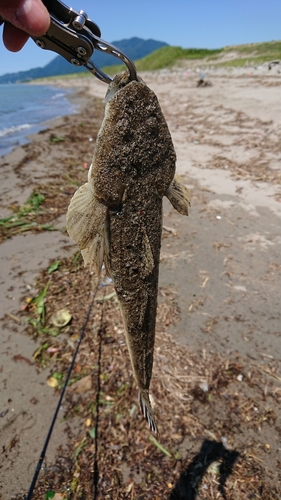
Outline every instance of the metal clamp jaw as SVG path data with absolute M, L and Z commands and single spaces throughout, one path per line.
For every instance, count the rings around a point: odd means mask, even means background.
M 76 66 L 83 66 L 99 79 L 106 83 L 110 83 L 113 79 L 96 67 L 91 59 L 91 57 L 95 49 L 113 56 L 122 61 L 128 68 L 131 80 L 137 80 L 137 75 L 134 63 L 123 53 L 117 48 L 100 38 L 101 34 L 100 28 L 92 21 L 88 18 L 87 14 L 83 11 L 78 12 L 62 3 L 60 0 L 42 0 L 50 14 L 50 27 L 45 35 L 38 37 L 32 37 L 35 42 L 40 48 L 53 51 L 62 56 L 72 64 Z
M 59 0 L 42 0 L 50 14 L 51 23 L 48 31 L 43 37 L 33 37 L 34 41 L 39 47 L 56 52 L 61 55 L 71 63 L 76 66 L 83 66 L 103 82 L 110 83 L 112 79 L 95 66 L 92 60 L 90 59 L 95 49 L 110 54 L 125 63 L 129 71 L 131 80 L 137 80 L 136 69 L 134 63 L 115 47 L 100 38 L 101 34 L 100 28 L 92 21 L 88 18 L 87 14 L 83 11 L 78 12 L 73 9 L 68 7 Z

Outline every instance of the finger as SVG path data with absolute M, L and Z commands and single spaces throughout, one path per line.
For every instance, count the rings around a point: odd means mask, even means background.
M 8 2 L 0 0 L 0 13 L 2 17 L 18 28 L 26 32 L 32 36 L 39 36 L 44 34 L 48 30 L 50 23 L 50 17 L 48 11 L 40 0 L 11 0 Z
M 29 35 L 25 32 L 17 28 L 11 24 L 6 22 L 4 27 L 3 34 L 3 41 L 6 48 L 11 51 L 14 52 L 21 50 L 21 49 L 29 38 Z

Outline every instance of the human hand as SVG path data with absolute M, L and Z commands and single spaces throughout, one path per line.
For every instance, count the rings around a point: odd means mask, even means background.
M 46 33 L 50 24 L 50 17 L 46 8 L 40 0 L 0 0 L 0 15 L 5 19 L 5 23 L 3 33 L 3 38 L 4 44 L 8 50 L 15 52 L 19 51 L 24 45 L 30 36 L 39 36 Z

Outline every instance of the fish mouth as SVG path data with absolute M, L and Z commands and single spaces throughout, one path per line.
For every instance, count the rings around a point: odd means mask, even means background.
M 115 76 L 109 85 L 108 89 L 105 96 L 105 102 L 108 103 L 116 93 L 131 83 L 136 81 L 143 84 L 143 80 L 139 77 L 137 77 L 137 80 L 132 80 L 129 71 L 125 71 Z

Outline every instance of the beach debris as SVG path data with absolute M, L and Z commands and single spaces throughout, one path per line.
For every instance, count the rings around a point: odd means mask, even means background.
M 29 318 L 29 322 L 37 329 L 44 326 L 45 324 L 45 318 L 46 314 L 45 301 L 47 294 L 49 286 L 49 281 L 45 286 L 43 290 L 39 293 L 39 295 L 32 299 L 29 305 L 31 311 L 33 311 L 33 318 Z
M 30 365 L 34 364 L 26 357 L 20 354 L 16 354 L 18 355 L 14 355 L 12 359 L 16 362 L 21 361 L 26 363 Z
M 65 497 L 60 493 L 55 493 L 54 498 L 53 496 L 53 500 L 63 500 Z
M 6 313 L 6 316 L 10 317 L 12 320 L 20 324 L 21 322 L 20 318 L 19 318 L 16 316 L 10 313 Z
M 71 385 L 71 390 L 76 393 L 82 393 L 86 392 L 92 388 L 92 379 L 91 375 L 88 375 L 75 382 Z
M 196 87 L 208 87 L 212 86 L 212 83 L 210 81 L 206 80 L 205 79 L 201 77 L 197 82 Z
M 175 174 L 176 157 L 170 133 L 156 96 L 141 79 L 131 82 L 128 72 L 123 72 L 115 77 L 108 87 L 106 98 L 105 116 L 97 138 L 93 161 L 88 174 L 88 182 L 80 187 L 72 199 L 67 214 L 67 229 L 71 238 L 78 243 L 85 262 L 99 274 L 104 263 L 106 272 L 113 280 L 123 317 L 127 343 L 135 379 L 139 388 L 139 399 L 141 410 L 152 431 L 157 434 L 157 428 L 149 398 L 149 389 L 152 373 L 158 286 L 158 275 L 162 227 L 162 196 L 167 196 L 175 209 L 181 214 L 188 215 L 189 193 L 181 178 Z
M 52 315 L 51 320 L 54 326 L 60 328 L 62 328 L 69 324 L 70 320 L 71 322 L 72 317 L 68 310 L 64 309 L 60 309 Z
M 22 206 L 19 206 L 14 204 L 10 207 L 14 213 L 13 215 L 0 219 L 0 242 L 5 239 L 14 235 L 29 231 L 36 232 L 40 232 L 44 230 L 55 230 L 54 226 L 48 224 L 44 224 L 42 214 L 42 207 L 43 203 L 45 211 L 45 203 L 46 199 L 44 194 L 35 190 L 32 194 Z
M 149 439 L 160 451 L 170 458 L 172 457 L 171 453 L 167 450 L 152 436 L 150 436 Z
M 123 336 L 122 320 L 113 299 L 101 304 L 96 303 L 95 314 L 95 324 L 91 326 L 80 348 L 80 364 L 76 366 L 68 396 L 60 411 L 61 418 L 66 417 L 69 424 L 80 422 L 78 431 L 72 435 L 67 445 L 67 454 L 69 458 L 86 436 L 83 449 L 75 462 L 70 459 L 67 468 L 62 467 L 60 456 L 56 462 L 56 488 L 52 468 L 48 468 L 35 496 L 36 500 L 44 498 L 47 480 L 55 490 L 71 483 L 79 472 L 79 481 L 73 485 L 75 493 L 87 495 L 88 487 L 92 478 L 92 471 L 84 465 L 93 459 L 93 438 L 101 444 L 98 459 L 100 473 L 106 480 L 100 486 L 101 497 L 105 498 L 114 490 L 118 498 L 123 496 L 128 482 L 120 472 L 120 454 L 126 451 L 126 469 L 134 478 L 134 498 L 168 498 L 168 482 L 174 488 L 182 472 L 186 470 L 196 455 L 193 445 L 187 450 L 183 447 L 191 439 L 200 443 L 206 439 L 221 443 L 229 452 L 223 451 L 226 457 L 232 458 L 236 440 L 240 441 L 241 431 L 246 440 L 241 454 L 225 484 L 226 496 L 232 499 L 234 483 L 239 497 L 243 498 L 246 483 L 249 492 L 266 491 L 264 498 L 279 499 L 274 480 L 269 483 L 265 457 L 278 451 L 278 410 L 281 399 L 279 360 L 268 358 L 260 361 L 233 356 L 225 357 L 207 347 L 201 351 L 195 352 L 176 342 L 173 334 L 168 334 L 166 324 L 168 318 L 174 324 L 179 318 L 175 296 L 170 289 L 160 288 L 160 294 L 165 300 L 159 300 L 157 319 L 157 330 L 154 366 L 153 395 L 161 395 L 161 411 L 159 417 L 161 428 L 161 440 L 156 439 L 172 456 L 168 456 L 146 437 L 144 423 L 138 414 L 135 402 L 135 392 L 131 387 L 132 378 L 124 380 L 124 375 L 131 372 L 126 346 L 118 345 L 118 339 Z M 40 291 L 49 279 L 47 322 L 50 309 L 54 309 L 59 300 L 63 307 L 71 309 L 75 322 L 72 328 L 78 331 L 82 326 L 88 307 L 87 300 L 80 301 L 91 288 L 93 278 L 83 266 L 80 257 L 80 268 L 74 268 L 73 257 L 62 259 L 62 269 L 68 269 L 74 278 L 62 287 L 55 273 L 48 275 L 45 269 L 37 278 Z M 44 334 L 39 340 L 45 343 L 40 355 L 35 358 L 39 369 L 48 367 L 48 374 L 61 373 L 61 381 L 50 392 L 59 390 L 66 376 L 75 344 L 65 344 Z M 219 497 L 218 484 L 221 478 L 207 472 L 203 467 L 195 470 L 201 472 L 202 482 L 198 489 L 205 499 Z M 98 374 L 99 319 L 102 315 L 106 320 L 106 329 L 102 347 L 102 378 Z M 79 394 L 71 390 L 78 377 L 82 378 L 91 374 L 93 386 L 91 390 Z M 97 386 L 101 383 L 99 427 L 96 433 L 96 404 Z M 60 355 L 47 357 L 47 350 L 60 347 Z M 202 489 L 204 480 L 209 489 L 213 486 L 214 494 L 207 496 Z M 268 441 L 269 425 L 274 441 Z M 236 379 L 240 373 L 244 376 L 242 384 Z M 113 286 L 108 284 L 107 293 L 114 291 Z M 103 297 L 104 287 L 99 289 L 98 296 Z M 107 342 L 109 334 L 113 341 Z M 141 472 L 136 472 L 135 463 Z M 202 282 L 206 271 L 202 272 Z M 270 451 L 265 447 L 270 443 Z M 164 480 L 159 481 L 159 473 Z M 41 355 L 45 356 L 43 364 Z
M 38 296 L 32 299 L 28 297 L 26 300 L 27 304 L 28 305 L 21 309 L 28 310 L 32 315 L 28 319 L 28 323 L 33 327 L 35 336 L 44 333 L 49 335 L 55 337 L 60 334 L 61 329 L 67 325 L 71 321 L 72 317 L 67 309 L 62 309 L 53 314 L 51 318 L 51 322 L 53 327 L 48 325 L 46 319 L 46 298 L 49 286 L 50 281 L 49 280 L 44 289 L 40 292 Z
M 52 143 L 62 142 L 66 140 L 64 137 L 56 136 L 54 134 L 50 134 L 49 141 Z
M 268 69 L 271 70 L 272 68 L 273 67 L 277 65 L 281 65 L 281 60 L 272 60 L 274 61 L 270 61 L 268 64 Z
M 174 228 L 168 227 L 163 225 L 162 227 L 163 231 L 165 231 L 173 235 L 173 236 L 177 236 L 177 232 Z
M 47 274 L 50 274 L 55 271 L 58 270 L 59 267 L 61 263 L 60 259 L 59 261 L 55 261 L 54 263 L 50 265 L 47 272 L 49 273 Z
M 60 498 L 64 498 L 59 494 L 59 498 L 58 497 L 56 493 L 55 491 L 51 490 L 49 490 L 45 495 L 45 496 L 44 500 L 59 500 L 59 499 Z M 55 498 L 56 496 L 57 496 L 57 498 Z
M 59 380 L 52 376 L 48 378 L 46 382 L 48 386 L 53 388 L 57 388 L 59 384 Z
M 97 298 L 96 300 L 98 303 L 102 303 L 108 301 L 106 300 L 111 300 L 111 299 L 116 297 L 117 296 L 116 291 L 115 291 L 108 294 L 101 298 Z

